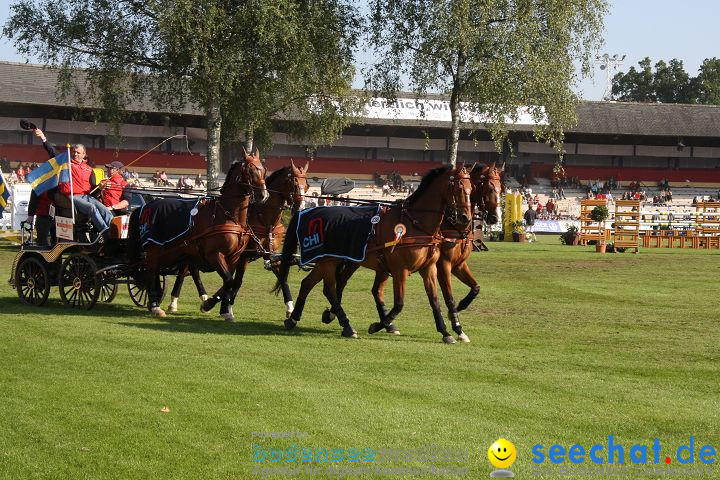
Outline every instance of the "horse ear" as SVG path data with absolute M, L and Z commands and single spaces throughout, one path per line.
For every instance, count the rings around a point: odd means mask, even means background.
M 290 162 L 292 169 L 296 169 L 297 168 L 294 163 L 293 159 L 291 157 Z
M 242 150 L 245 158 L 246 157 L 248 156 L 248 154 L 247 150 L 246 150 L 244 145 L 241 145 Z
M 303 169 L 302 173 L 304 174 L 308 171 L 309 167 L 309 161 L 307 161 L 306 164 Z
M 468 171 L 468 175 L 469 174 L 478 166 L 478 163 L 476 162 L 474 163 L 473 164 Z
M 504 161 L 503 163 L 500 170 L 499 170 L 502 174 L 505 170 L 506 163 Z

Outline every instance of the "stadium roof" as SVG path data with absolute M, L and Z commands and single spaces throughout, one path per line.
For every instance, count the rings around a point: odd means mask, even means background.
M 654 136 L 700 137 L 720 137 L 720 106 L 708 105 L 664 104 L 611 102 L 581 102 L 578 107 L 579 124 L 567 132 L 603 135 L 631 135 Z M 0 103 L 57 106 L 73 106 L 57 100 L 57 71 L 46 66 L 8 62 L 0 62 Z M 449 128 L 449 122 L 421 118 L 409 119 L 366 118 L 365 124 L 428 128 Z M 139 102 L 130 106 L 133 111 L 158 112 L 150 102 Z M 177 113 L 185 115 L 202 116 L 201 111 L 190 106 Z M 531 130 L 531 125 L 514 125 L 513 130 Z M 442 95 L 429 95 L 428 98 L 442 99 Z M 407 97 L 413 94 L 397 95 Z

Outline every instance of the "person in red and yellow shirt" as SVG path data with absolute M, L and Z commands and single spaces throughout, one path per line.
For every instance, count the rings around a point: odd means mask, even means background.
M 120 171 L 124 168 L 124 164 L 118 161 L 114 161 L 105 165 L 108 170 L 107 178 L 102 182 L 103 186 L 102 195 L 102 203 L 117 215 L 126 213 L 129 206 L 131 197 L 130 193 L 126 191 L 127 182 Z

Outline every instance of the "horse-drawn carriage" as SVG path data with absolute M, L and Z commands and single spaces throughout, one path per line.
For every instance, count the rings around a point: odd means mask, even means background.
M 94 307 L 98 301 L 108 303 L 113 301 L 117 294 L 120 285 L 127 285 L 128 293 L 135 304 L 143 307 L 147 306 L 148 296 L 144 283 L 143 266 L 136 266 L 131 268 L 129 264 L 126 231 L 128 215 L 115 217 L 109 239 L 102 241 L 99 237 L 93 241 L 89 241 L 86 233 L 87 224 L 80 222 L 74 233 L 78 241 L 60 240 L 50 247 L 41 246 L 32 242 L 32 226 L 24 222 L 21 227 L 21 247 L 12 263 L 10 283 L 16 290 L 21 301 L 29 305 L 40 306 L 47 302 L 52 287 L 58 287 L 60 297 L 65 304 L 73 308 L 88 310 Z M 161 276 L 161 285 L 163 296 L 165 292 L 165 278 Z

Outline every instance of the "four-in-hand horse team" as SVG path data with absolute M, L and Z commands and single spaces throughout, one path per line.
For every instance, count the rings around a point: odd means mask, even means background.
M 127 239 L 123 244 L 128 281 L 144 288 L 148 295 L 144 303 L 155 316 L 166 316 L 160 305 L 164 291 L 163 275 L 177 274 L 168 310 L 173 313 L 178 311 L 178 300 L 184 277 L 191 275 L 202 301 L 201 310 L 207 312 L 220 302 L 220 314 L 228 321 L 234 321 L 232 306 L 249 262 L 261 258 L 277 279 L 274 292 L 282 292 L 286 310 L 285 328 L 294 330 L 301 320 L 307 297 L 320 280 L 330 307 L 322 315 L 322 322 L 330 323 L 337 318 L 344 337 L 358 337 L 342 304 L 343 292 L 354 272 L 361 266 L 375 270 L 375 279 L 371 290 L 380 320 L 368 326 L 370 334 L 384 330 L 392 334 L 400 333 L 395 321 L 403 309 L 407 277 L 418 271 L 422 278 L 437 330 L 446 344 L 457 342 L 446 326 L 437 293 L 438 279 L 448 312 L 452 330 L 461 342 L 470 342 L 462 328 L 458 313 L 466 308 L 479 293 L 479 286 L 466 263 L 473 249 L 477 215 L 487 225 L 497 223 L 497 208 L 503 187 L 501 177 L 504 170 L 493 165 L 446 166 L 433 169 L 424 176 L 415 192 L 405 199 L 389 202 L 361 201 L 359 206 L 324 206 L 300 209 L 307 189 L 307 166 L 299 167 L 293 163 L 266 176 L 266 169 L 257 150 L 251 153 L 244 151 L 242 157 L 232 164 L 218 195 L 205 195 L 198 199 L 157 198 L 130 213 Z M 51 278 L 39 256 L 19 255 L 13 267 L 15 283 L 20 298 L 27 303 L 40 305 L 46 300 Z M 287 281 L 290 268 L 296 263 L 310 272 L 302 281 L 294 304 Z M 88 279 L 73 269 L 84 259 L 75 254 L 78 261 L 62 265 L 61 284 L 64 276 L 83 294 L 82 282 Z M 200 279 L 199 271 L 219 273 L 223 285 L 213 295 L 208 295 Z M 102 284 L 123 268 L 123 261 L 105 262 L 106 267 L 90 271 L 103 278 L 96 283 Z M 452 275 L 471 288 L 466 296 L 456 303 L 451 286 Z M 392 307 L 388 309 L 385 302 L 385 286 L 391 276 L 394 294 Z M 282 221 L 283 212 L 288 207 L 293 212 L 286 232 Z M 48 261 L 48 253 L 43 250 L 42 257 Z

